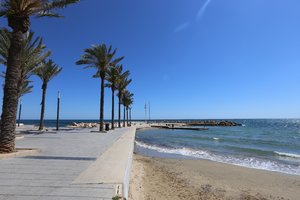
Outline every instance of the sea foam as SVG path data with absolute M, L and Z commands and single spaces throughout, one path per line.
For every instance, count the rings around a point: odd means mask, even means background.
M 300 158 L 300 155 L 298 154 L 294 154 L 290 153 L 280 152 L 274 151 L 275 153 L 276 154 L 280 156 L 289 157 L 296 158 Z
M 279 162 L 269 160 L 265 160 L 253 157 L 236 157 L 229 155 L 221 155 L 211 152 L 204 150 L 188 148 L 171 148 L 163 147 L 155 145 L 151 145 L 140 141 L 136 141 L 136 146 L 146 149 L 153 150 L 160 153 L 167 154 L 173 154 L 185 156 L 194 158 L 203 159 L 224 163 L 245 167 L 273 171 L 290 174 L 296 175 L 300 175 L 300 166 L 296 166 L 278 163 Z M 286 156 L 300 156 L 296 154 L 291 154 L 276 152 L 278 155 L 283 154 Z

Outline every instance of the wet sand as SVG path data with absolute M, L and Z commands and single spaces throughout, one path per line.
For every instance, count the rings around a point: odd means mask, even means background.
M 219 200 L 223 199 L 244 200 L 288 200 L 300 200 L 300 176 L 297 176 L 262 170 L 252 169 L 204 160 L 193 160 L 177 159 L 155 158 L 147 157 L 135 154 L 133 161 L 129 197 L 130 200 Z

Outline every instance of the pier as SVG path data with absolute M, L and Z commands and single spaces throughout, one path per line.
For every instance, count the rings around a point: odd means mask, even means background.
M 201 128 L 189 127 L 185 127 L 179 126 L 181 127 L 176 126 L 172 126 L 171 124 L 171 126 L 167 125 L 151 125 L 151 127 L 155 128 L 166 129 L 181 130 L 192 130 L 199 131 L 210 130 L 207 128 Z

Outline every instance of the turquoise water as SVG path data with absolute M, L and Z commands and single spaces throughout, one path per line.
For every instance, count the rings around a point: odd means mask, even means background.
M 232 120 L 244 125 L 237 127 L 209 127 L 209 130 L 205 131 L 176 130 L 156 129 L 139 131 L 136 137 L 136 151 L 141 154 L 153 156 L 174 157 L 181 157 L 193 159 L 204 159 L 237 165 L 247 167 L 274 171 L 291 174 L 300 175 L 300 119 L 258 119 L 248 120 Z

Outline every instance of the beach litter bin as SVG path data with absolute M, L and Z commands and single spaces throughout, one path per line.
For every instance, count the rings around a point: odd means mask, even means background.
M 106 123 L 105 126 L 105 130 L 108 131 L 109 131 L 109 123 Z

